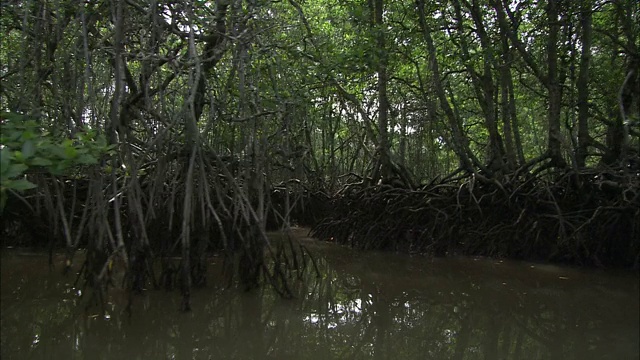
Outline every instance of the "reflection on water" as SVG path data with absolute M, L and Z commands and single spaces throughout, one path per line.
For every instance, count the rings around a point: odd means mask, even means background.
M 372 359 L 638 359 L 639 343 L 638 276 L 631 274 L 619 274 L 469 258 L 428 260 L 424 258 L 384 253 L 359 253 L 330 244 L 304 241 L 317 256 L 322 275 L 306 274 L 305 283 L 296 285 L 297 299 L 285 301 L 267 289 L 250 293 L 227 290 L 210 283 L 207 288 L 194 291 L 192 313 L 178 313 L 180 298 L 177 294 L 151 290 L 135 298 L 132 318 L 124 314 L 125 294 L 111 291 L 106 312 L 84 313 L 82 299 L 72 287 L 74 278 L 60 276 L 60 266 L 50 273 L 45 256 L 24 256 L 5 252 L 2 257 L 1 330 L 1 359 Z M 210 279 L 218 273 L 214 258 Z

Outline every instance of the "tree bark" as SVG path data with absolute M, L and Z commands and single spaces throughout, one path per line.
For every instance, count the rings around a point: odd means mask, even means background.
M 501 40 L 502 50 L 502 62 L 500 66 L 500 95 L 501 99 L 500 106 L 501 115 L 503 126 L 503 131 L 505 142 L 506 152 L 507 168 L 514 169 L 517 165 L 517 161 L 513 137 L 512 120 L 510 109 L 511 104 L 509 95 L 511 75 L 509 56 L 509 49 L 508 40 L 503 36 Z
M 379 133 L 378 144 L 378 153 L 380 165 L 379 176 L 374 176 L 374 181 L 378 177 L 385 178 L 392 175 L 392 168 L 390 156 L 390 149 L 388 129 L 388 118 L 389 108 L 387 90 L 388 77 L 387 70 L 387 51 L 385 42 L 384 19 L 383 21 L 384 4 L 384 0 L 374 0 L 373 3 L 374 8 L 373 29 L 376 35 L 377 48 L 376 49 L 377 58 L 378 92 L 378 129 Z M 378 171 L 375 169 L 374 174 Z
M 558 73 L 558 38 L 560 29 L 558 0 L 548 0 L 546 8 L 548 34 L 546 47 L 547 61 L 547 72 L 544 73 L 529 51 L 518 37 L 516 32 L 507 21 L 505 14 L 509 16 L 511 23 L 515 22 L 513 15 L 506 10 L 502 0 L 491 0 L 491 4 L 495 7 L 498 17 L 499 26 L 508 35 L 509 39 L 533 74 L 547 90 L 548 105 L 547 120 L 547 129 L 548 139 L 546 155 L 551 159 L 551 166 L 564 167 L 566 163 L 562 156 L 562 135 L 560 129 L 560 119 L 562 100 L 562 90 Z
M 563 167 L 565 164 L 561 151 L 561 146 L 562 142 L 560 122 L 562 90 L 559 82 L 558 69 L 558 36 L 560 26 L 558 16 L 558 4 L 556 0 L 548 0 L 547 7 L 547 13 L 548 29 L 549 33 L 547 41 L 547 78 L 546 85 L 548 92 L 548 143 L 547 150 L 553 166 Z
M 429 66 L 431 71 L 432 81 L 436 94 L 440 102 L 441 107 L 451 128 L 452 137 L 449 141 L 452 148 L 458 157 L 462 168 L 467 171 L 472 172 L 473 168 L 472 164 L 480 165 L 476 158 L 471 152 L 468 145 L 468 140 L 464 134 L 460 126 L 457 118 L 449 103 L 440 75 L 439 65 L 436 56 L 436 49 L 431 35 L 431 31 L 426 22 L 424 7 L 425 7 L 425 0 L 417 0 L 418 10 L 419 22 L 427 47 Z
M 460 40 L 460 45 L 465 63 L 465 66 L 471 77 L 472 84 L 475 91 L 478 102 L 483 112 L 485 122 L 485 126 L 488 132 L 488 149 L 486 162 L 489 168 L 498 171 L 503 167 L 503 157 L 505 153 L 501 135 L 498 130 L 496 117 L 495 94 L 495 88 L 492 70 L 495 64 L 494 54 L 490 38 L 485 28 L 483 18 L 483 14 L 480 6 L 476 0 L 471 4 L 465 1 L 475 25 L 475 31 L 480 40 L 483 56 L 483 65 L 482 74 L 474 69 L 465 36 L 465 30 L 463 26 L 463 15 L 459 0 L 453 2 L 458 23 L 457 30 Z
M 587 152 L 590 140 L 588 124 L 589 112 L 589 106 L 588 102 L 589 94 L 589 70 L 591 53 L 592 33 L 592 5 L 590 0 L 582 0 L 580 11 L 580 20 L 582 36 L 581 35 L 582 49 L 580 59 L 580 65 L 577 83 L 578 131 L 578 146 L 576 154 L 576 160 L 579 168 L 584 168 L 586 162 Z

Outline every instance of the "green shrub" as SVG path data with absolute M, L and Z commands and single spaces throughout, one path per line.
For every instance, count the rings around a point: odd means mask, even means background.
M 83 165 L 95 165 L 102 156 L 113 150 L 113 146 L 107 144 L 105 137 L 90 129 L 84 129 L 80 131 L 72 138 L 60 138 L 47 131 L 35 121 L 23 115 L 12 113 L 1 113 L 0 118 L 0 213 L 4 208 L 7 198 L 7 191 L 21 192 L 26 190 L 36 188 L 35 184 L 28 180 L 26 175 L 31 171 L 42 171 L 56 175 L 67 175 L 72 170 Z

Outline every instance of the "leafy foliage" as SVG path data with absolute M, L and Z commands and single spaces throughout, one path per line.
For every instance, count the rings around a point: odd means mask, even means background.
M 3 113 L 1 117 L 0 156 L 0 211 L 4 208 L 7 197 L 7 191 L 16 191 L 20 192 L 35 188 L 36 184 L 29 181 L 26 175 L 30 172 L 44 171 L 56 175 L 68 175 L 78 167 L 98 164 L 99 159 L 114 149 L 114 145 L 107 145 L 105 137 L 97 135 L 95 131 L 89 130 L 78 132 L 73 139 L 58 139 L 44 129 L 35 121 L 26 116 L 13 113 Z

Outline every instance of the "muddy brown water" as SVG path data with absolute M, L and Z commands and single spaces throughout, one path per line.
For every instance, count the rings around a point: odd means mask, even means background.
M 308 270 L 294 287 L 296 299 L 283 300 L 267 288 L 249 293 L 223 288 L 219 281 L 220 258 L 212 257 L 208 287 L 194 291 L 191 313 L 179 313 L 180 299 L 178 293 L 150 290 L 134 298 L 132 317 L 125 314 L 126 295 L 117 289 L 110 292 L 104 314 L 97 306 L 85 311 L 84 300 L 73 286 L 75 276 L 61 275 L 63 257 L 55 257 L 54 269 L 50 270 L 46 255 L 4 250 L 1 257 L 1 359 L 8 359 L 563 359 L 639 359 L 640 344 L 638 275 L 634 273 L 569 268 L 520 262 L 470 258 L 429 259 L 419 256 L 372 252 L 357 252 L 337 245 L 304 238 L 304 230 L 294 232 L 316 257 L 321 274 L 319 278 Z

